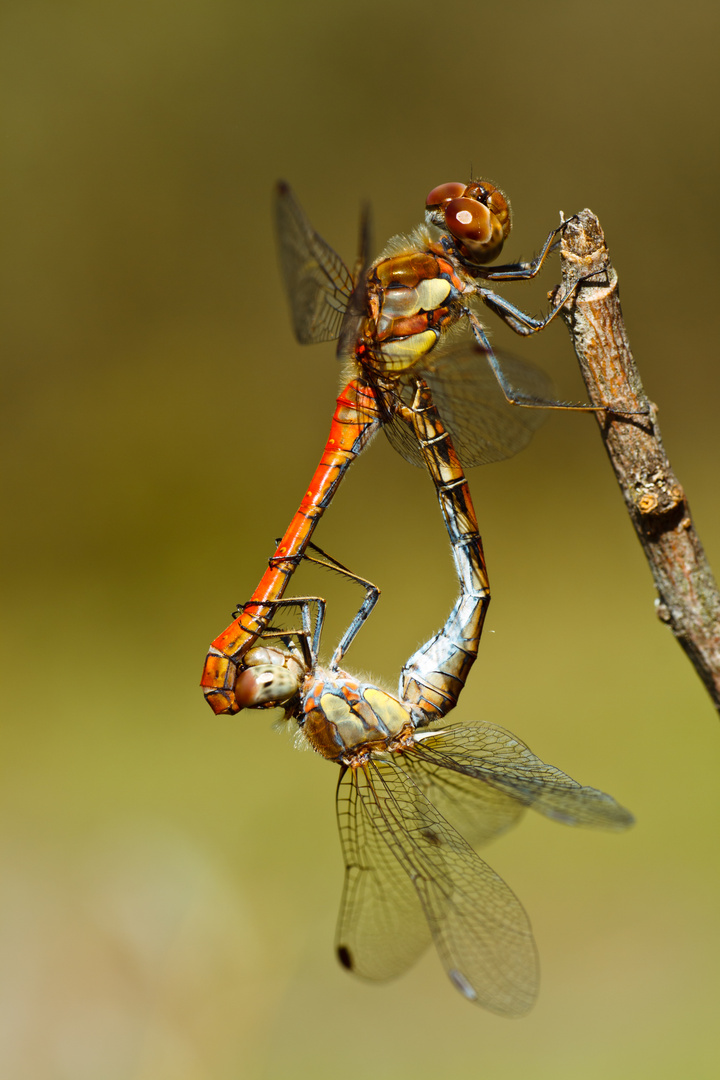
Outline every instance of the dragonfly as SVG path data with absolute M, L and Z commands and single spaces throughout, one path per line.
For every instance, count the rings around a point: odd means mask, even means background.
M 350 573 L 366 587 L 366 599 L 325 668 L 317 662 L 326 605 L 320 597 L 301 597 L 272 601 L 272 611 L 297 605 L 303 625 L 295 630 L 264 629 L 264 643 L 249 650 L 235 689 L 243 708 L 283 707 L 300 740 L 340 768 L 335 804 L 346 874 L 336 934 L 336 954 L 342 966 L 362 979 L 383 982 L 408 971 L 432 940 L 452 984 L 466 1000 L 509 1018 L 525 1015 L 536 1000 L 539 977 L 538 955 L 527 913 L 511 889 L 474 850 L 516 825 L 528 806 L 559 823 L 623 830 L 633 823 L 632 815 L 607 794 L 580 784 L 557 768 L 542 761 L 517 737 L 493 723 L 447 724 L 446 716 L 455 706 L 477 652 L 490 593 L 476 516 L 461 466 L 428 393 L 420 386 L 412 407 L 413 433 L 433 479 L 447 525 L 461 593 L 444 627 L 404 665 L 396 697 L 340 667 L 348 647 L 377 600 L 377 588 Z M 328 565 L 350 574 L 332 559 Z
M 339 396 L 325 449 L 309 486 L 248 606 L 211 644 L 201 680 L 206 699 L 216 713 L 234 713 L 240 708 L 233 688 L 244 656 L 267 623 L 272 601 L 282 597 L 315 528 L 348 469 L 381 426 L 392 444 L 412 464 L 421 465 L 424 459 L 411 427 L 401 416 L 413 397 L 415 379 L 421 379 L 429 388 L 464 467 L 504 459 L 525 447 L 544 417 L 543 409 L 573 407 L 553 401 L 550 379 L 533 364 L 495 352 L 472 305 L 480 301 L 520 335 L 534 334 L 548 325 L 571 296 L 578 283 L 563 290 L 548 315 L 538 320 L 486 287 L 486 282 L 528 280 L 537 275 L 567 222 L 550 231 L 536 259 L 488 268 L 487 263 L 497 259 L 510 230 L 510 209 L 506 197 L 490 182 L 477 180 L 467 185 L 453 182 L 434 188 L 426 199 L 425 224 L 406 237 L 394 237 L 377 260 L 369 262 L 369 218 L 366 211 L 361 220 L 359 255 L 352 274 L 331 247 L 315 232 L 287 184 L 277 185 L 276 220 L 282 268 L 296 337 L 302 344 L 338 340 L 338 354 L 354 366 L 354 373 Z M 452 329 L 463 322 L 471 328 L 471 341 L 452 343 Z

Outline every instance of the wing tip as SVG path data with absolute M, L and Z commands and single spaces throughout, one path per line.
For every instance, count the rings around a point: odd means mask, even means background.
M 475 1003 L 478 1001 L 478 994 L 463 974 L 458 970 L 453 968 L 448 971 L 449 976 L 456 989 L 468 1000 Z
M 490 998 L 481 996 L 466 976 L 457 968 L 448 969 L 448 974 L 453 985 L 463 996 L 467 1000 L 499 1015 L 509 1018 L 521 1018 L 528 1014 L 535 1004 L 537 997 L 537 984 L 533 987 L 526 987 L 522 994 L 509 994 L 501 999 L 496 993 Z

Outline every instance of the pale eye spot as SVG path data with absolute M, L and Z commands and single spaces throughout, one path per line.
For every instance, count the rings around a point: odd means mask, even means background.
M 456 220 L 463 224 L 468 225 L 472 223 L 473 217 L 470 211 L 462 210 L 456 214 Z

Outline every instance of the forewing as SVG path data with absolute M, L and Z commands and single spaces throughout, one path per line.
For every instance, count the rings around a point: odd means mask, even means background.
M 421 740 L 413 751 L 428 764 L 472 778 L 555 820 L 568 824 L 622 830 L 633 824 L 633 816 L 609 795 L 594 788 L 581 785 L 559 769 L 542 761 L 520 740 L 504 729 L 490 724 L 477 724 L 470 726 L 455 725 Z
M 355 352 L 355 348 L 367 310 L 368 292 L 368 270 L 370 263 L 370 253 L 372 242 L 372 219 L 369 204 L 365 203 L 362 208 L 360 221 L 358 254 L 353 273 L 354 287 L 348 300 L 347 307 L 340 330 L 337 351 L 338 357 L 343 360 L 352 358 Z
M 451 436 L 460 460 L 465 468 L 508 458 L 523 449 L 546 417 L 547 410 L 513 405 L 507 401 L 488 362 L 487 353 L 470 340 L 446 346 L 439 345 L 413 367 L 412 375 L 425 380 L 430 388 L 441 419 Z M 494 354 L 511 385 L 525 397 L 551 400 L 553 395 L 552 381 L 542 370 L 526 360 L 495 350 Z M 397 416 L 385 429 L 393 447 L 413 464 L 422 465 L 423 460 L 412 432 Z M 408 405 L 415 390 L 409 385 L 402 390 L 402 397 Z
M 348 769 L 341 777 L 337 792 L 338 825 L 345 864 L 345 879 L 336 935 L 336 948 L 341 964 L 363 978 L 382 981 L 398 976 L 410 968 L 428 946 L 431 935 L 419 898 L 407 873 L 386 840 L 376 805 L 372 799 L 365 772 Z
M 339 337 L 344 316 L 353 288 L 353 280 L 345 264 L 329 245 L 315 232 L 287 184 L 280 181 L 276 193 L 276 227 L 281 269 L 289 301 L 294 330 L 298 341 L 303 344 L 334 340 Z
M 536 998 L 538 979 L 537 955 L 529 922 L 520 903 L 509 888 L 444 819 L 394 758 L 387 762 L 371 761 L 366 768 L 355 771 L 356 819 L 361 811 L 377 837 L 373 842 L 373 858 L 384 847 L 411 884 L 420 903 L 439 954 L 453 984 L 469 1000 L 502 1015 L 519 1016 L 527 1012 Z M 350 952 L 353 962 L 347 966 L 366 975 L 367 962 Z M 398 912 L 381 925 L 401 925 L 402 919 Z M 392 943 L 389 938 L 372 940 L 372 948 Z M 363 919 L 367 928 L 373 926 L 374 911 Z M 401 891 L 404 901 L 408 897 L 406 885 Z M 346 930 L 357 924 L 351 919 Z M 340 936 L 340 945 L 349 938 Z M 360 939 L 355 935 L 355 948 Z

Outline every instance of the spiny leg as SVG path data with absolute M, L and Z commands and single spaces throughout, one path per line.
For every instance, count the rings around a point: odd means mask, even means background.
M 545 263 L 547 256 L 557 248 L 560 236 L 570 221 L 576 220 L 577 215 L 573 215 L 554 229 L 550 231 L 538 255 L 531 260 L 498 265 L 489 268 L 472 264 L 461 258 L 461 260 L 466 269 L 475 277 L 491 281 L 501 281 L 530 280 L 537 275 Z M 457 258 L 457 248 L 448 238 L 443 238 L 441 242 L 446 251 Z
M 263 640 L 274 638 L 280 639 L 286 645 L 286 639 L 296 638 L 300 641 L 305 665 L 309 668 L 313 667 L 317 661 L 318 650 L 325 618 L 326 602 L 321 596 L 297 596 L 289 598 L 283 598 L 268 602 L 268 623 L 272 620 L 276 612 L 282 608 L 298 607 L 301 613 L 302 629 L 265 627 L 259 636 Z M 234 613 L 235 618 L 240 618 L 244 610 L 253 600 L 238 606 Z M 314 604 L 316 609 L 314 627 L 311 608 Z
M 607 412 L 606 407 L 596 407 L 588 404 L 564 402 L 534 396 L 530 396 L 512 384 L 493 350 L 482 324 L 474 312 L 466 309 L 465 314 L 469 321 L 476 341 L 483 352 L 508 403 L 521 407 L 583 412 Z M 531 333 L 543 328 L 558 312 L 554 311 L 546 320 L 536 320 L 537 324 L 533 330 L 517 331 L 521 333 Z M 525 315 L 513 305 L 508 305 L 520 315 Z M 528 321 L 532 318 L 527 316 Z
M 349 578 L 365 588 L 366 594 L 363 602 L 343 635 L 334 652 L 330 662 L 331 671 L 338 668 L 344 656 L 359 630 L 366 620 L 378 601 L 380 594 L 379 588 L 368 580 L 356 574 L 313 543 L 309 543 L 308 547 L 322 556 L 321 560 L 305 553 L 303 557 L 306 561 L 322 566 Z

